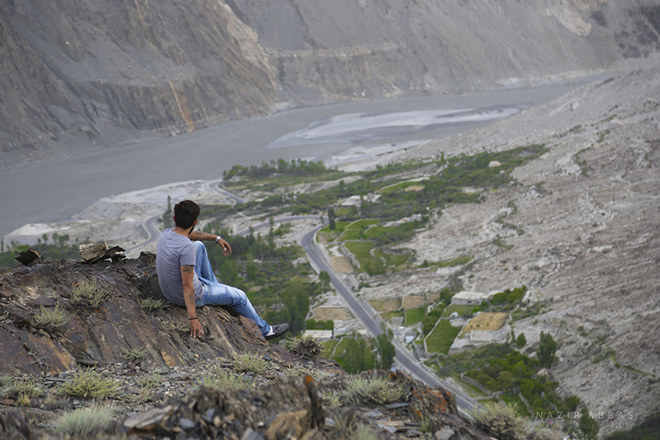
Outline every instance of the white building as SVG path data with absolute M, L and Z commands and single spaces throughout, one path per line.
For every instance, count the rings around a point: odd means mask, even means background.
M 462 291 L 453 296 L 451 302 L 452 304 L 463 305 L 476 305 L 480 304 L 485 301 L 486 301 L 492 297 L 492 293 L 488 294 L 484 293 L 472 292 Z
M 303 335 L 305 337 L 312 337 L 322 342 L 326 341 L 331 340 L 333 336 L 333 332 L 330 330 L 306 330 Z

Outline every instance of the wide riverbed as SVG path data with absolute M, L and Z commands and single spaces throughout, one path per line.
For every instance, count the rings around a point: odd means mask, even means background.
M 343 165 L 342 153 L 358 148 L 362 155 L 416 145 L 428 140 L 454 135 L 499 119 L 509 117 L 530 106 L 551 100 L 571 90 L 576 85 L 555 85 L 533 88 L 523 88 L 468 95 L 452 95 L 365 102 L 339 103 L 316 107 L 288 110 L 265 117 L 236 121 L 179 135 L 93 151 L 79 156 L 40 163 L 0 173 L 3 208 L 0 212 L 0 237 L 26 224 L 64 221 L 101 198 L 169 183 L 191 180 L 209 180 L 218 178 L 235 164 L 250 165 L 281 158 L 290 159 L 324 160 L 333 165 Z

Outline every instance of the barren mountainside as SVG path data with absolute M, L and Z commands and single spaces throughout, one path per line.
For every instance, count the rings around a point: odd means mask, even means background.
M 654 56 L 660 44 L 660 8 L 654 0 L 550 0 L 482 2 L 467 0 L 436 1 L 366 0 L 353 1 L 243 0 L 184 2 L 105 2 L 97 0 L 14 1 L 0 0 L 0 167 L 5 168 L 51 157 L 60 157 L 98 146 L 109 146 L 146 136 L 173 134 L 209 126 L 226 120 L 266 114 L 280 107 L 321 103 L 333 100 L 375 98 L 482 90 L 619 67 L 625 62 Z

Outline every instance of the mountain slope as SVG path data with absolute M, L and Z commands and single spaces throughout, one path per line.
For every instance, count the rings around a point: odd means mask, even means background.
M 482 90 L 613 68 L 628 60 L 654 58 L 660 46 L 660 7 L 655 0 L 550 0 L 483 2 L 469 0 L 431 1 L 373 0 L 347 1 L 251 0 L 203 1 L 185 4 L 170 0 L 156 3 L 139 0 L 118 3 L 95 0 L 26 1 L 0 0 L 0 168 L 117 144 L 144 137 L 189 131 L 231 119 L 267 114 L 279 106 L 317 104 L 331 100 L 376 98 Z

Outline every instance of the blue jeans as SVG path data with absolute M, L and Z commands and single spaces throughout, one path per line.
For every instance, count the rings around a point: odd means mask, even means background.
M 250 319 L 256 323 L 263 335 L 266 335 L 270 330 L 270 326 L 256 312 L 247 296 L 242 290 L 226 285 L 220 283 L 213 272 L 204 243 L 200 241 L 195 241 L 196 251 L 196 262 L 194 270 L 203 286 L 203 293 L 201 299 L 197 300 L 196 307 L 200 307 L 206 305 L 219 305 L 230 306 L 240 315 Z

